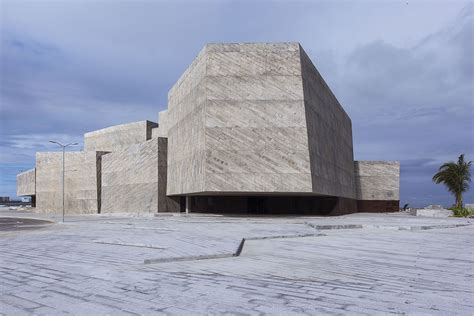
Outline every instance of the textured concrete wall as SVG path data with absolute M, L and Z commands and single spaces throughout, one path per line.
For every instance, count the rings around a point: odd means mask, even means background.
M 153 139 L 143 143 L 130 146 L 125 149 L 115 151 L 106 155 L 102 159 L 102 213 L 115 212 L 157 212 L 158 206 L 158 139 Z
M 299 44 L 207 44 L 192 65 L 169 93 L 168 130 L 169 146 L 168 194 L 180 194 L 206 192 L 312 192 L 307 135 L 299 50 Z M 177 156 L 180 166 L 171 166 Z M 189 185 L 183 185 L 189 177 L 194 180 Z
M 399 162 L 391 161 L 354 161 L 354 167 L 357 198 L 359 200 L 373 200 L 386 201 L 390 200 L 397 201 L 399 200 L 399 188 L 400 166 Z
M 206 56 L 205 48 L 194 61 L 168 93 L 168 110 L 166 119 L 168 124 L 168 179 L 167 194 L 177 194 L 197 192 L 201 192 L 206 189 L 204 184 L 205 166 L 205 136 L 204 121 L 206 98 L 206 91 L 205 74 L 207 54 Z
M 88 152 L 68 152 L 65 156 L 65 214 L 98 213 L 100 206 L 100 161 L 103 153 L 90 151 Z M 40 152 L 36 154 L 36 196 L 37 210 L 43 212 L 62 212 L 62 152 Z
M 353 154 L 352 127 L 350 119 L 303 49 L 300 47 L 305 109 L 309 143 L 313 192 L 328 195 L 355 199 L 355 194 Z
M 168 122 L 168 111 L 166 110 L 159 112 L 158 123 L 159 121 L 159 127 L 160 127 L 157 134 L 159 136 L 157 137 L 162 137 L 167 138 L 168 136 L 169 123 Z
M 178 209 L 172 209 L 173 205 L 172 200 L 166 196 L 166 139 L 162 138 L 156 138 L 140 144 L 133 145 L 123 149 L 107 154 L 102 157 L 102 213 L 123 212 L 157 212 L 178 211 Z
M 36 194 L 36 169 L 34 168 L 29 170 L 28 170 L 18 174 L 16 177 L 17 185 L 17 196 L 31 196 Z
M 168 154 L 168 139 L 159 137 L 158 140 L 158 212 L 180 212 L 180 202 L 179 197 L 167 197 L 167 174 L 168 166 L 167 168 Z
M 126 124 L 118 125 L 87 133 L 84 134 L 84 151 L 103 151 L 110 152 L 122 149 L 132 145 L 142 143 L 152 138 L 152 129 L 158 127 L 158 124 L 150 121 L 140 121 Z
M 213 193 L 229 192 L 290 193 L 302 192 L 355 198 L 351 121 L 298 43 L 280 43 L 276 44 L 210 44 L 206 46 L 169 93 L 169 109 L 167 115 L 169 146 L 168 194 Z
M 160 133 L 159 131 L 159 127 L 155 127 L 153 128 L 152 129 L 151 134 L 151 138 L 154 139 L 158 138 Z
M 207 84 L 207 102 L 205 110 L 205 139 L 206 155 L 205 168 L 206 172 L 205 190 L 212 192 L 222 191 L 229 192 L 311 192 L 311 180 L 305 112 L 299 53 L 299 44 L 224 44 L 206 46 L 207 58 L 206 80 Z

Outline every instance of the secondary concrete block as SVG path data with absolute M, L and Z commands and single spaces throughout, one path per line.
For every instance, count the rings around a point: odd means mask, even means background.
M 393 161 L 355 161 L 354 164 L 357 193 L 357 200 L 399 200 L 399 182 L 400 166 L 399 162 Z
M 156 138 L 140 144 L 132 145 L 126 148 L 105 155 L 102 159 L 102 213 L 125 212 L 162 212 L 177 211 L 177 209 L 172 209 L 173 205 L 173 201 L 165 195 L 166 191 L 166 154 L 167 140 L 163 138 Z
M 158 126 L 158 124 L 150 121 L 141 121 L 114 126 L 90 132 L 84 134 L 84 151 L 100 151 L 111 152 L 125 148 L 131 145 L 142 143 L 152 138 L 152 130 Z
M 390 211 L 394 212 L 399 210 L 399 186 L 400 166 L 399 162 L 391 161 L 355 161 L 354 164 L 356 189 L 358 204 L 358 210 L 361 212 L 385 212 Z
M 66 214 L 74 214 L 97 213 L 100 211 L 100 162 L 103 152 L 87 151 L 89 152 L 69 152 L 65 153 L 64 184 L 65 210 Z M 36 154 L 36 198 L 37 210 L 41 212 L 62 212 L 62 152 L 40 152 Z
M 159 132 L 159 127 L 154 127 L 156 128 L 152 128 L 151 134 L 151 138 L 154 139 L 158 138 L 160 133 Z
M 36 170 L 37 169 L 33 168 L 18 174 L 16 177 L 17 185 L 17 196 L 32 196 L 36 194 Z

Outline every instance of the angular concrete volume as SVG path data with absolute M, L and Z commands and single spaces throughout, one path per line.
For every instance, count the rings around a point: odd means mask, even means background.
M 65 183 L 64 187 L 65 207 L 66 212 L 70 214 L 92 213 L 96 213 L 100 212 L 100 169 L 102 152 L 89 151 L 91 152 L 69 152 L 65 154 Z M 40 152 L 36 154 L 36 200 L 38 212 L 60 212 L 62 209 L 62 153 L 58 152 Z
M 355 198 L 351 121 L 325 83 L 299 44 L 295 43 L 277 44 L 213 44 L 207 45 L 170 91 L 169 96 L 168 122 L 169 156 L 168 189 L 167 194 L 172 195 L 214 193 L 310 193 Z
M 114 126 L 91 132 L 85 133 L 84 136 L 84 151 L 105 151 L 110 152 L 128 147 L 128 146 L 142 143 L 152 138 L 152 129 L 158 127 L 156 123 L 149 121 L 141 121 Z
M 29 170 L 28 170 L 18 174 L 16 178 L 17 180 L 17 196 L 34 196 L 36 193 L 36 169 L 34 168 Z
M 172 203 L 168 203 L 165 190 L 166 180 L 166 139 L 161 138 L 157 138 L 110 153 L 102 157 L 102 206 L 101 213 L 120 212 L 160 212 L 179 211 L 179 208 L 171 209 Z
M 399 162 L 393 161 L 355 161 L 354 164 L 358 210 L 362 212 L 398 211 L 399 207 L 399 184 L 400 166 Z

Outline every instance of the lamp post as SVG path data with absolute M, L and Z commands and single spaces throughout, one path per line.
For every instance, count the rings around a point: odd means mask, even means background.
M 49 140 L 51 141 L 48 142 L 56 144 L 62 148 L 62 221 L 64 224 L 65 210 L 64 190 L 65 168 L 65 149 L 70 146 L 78 145 L 78 143 L 71 143 L 64 145 L 58 142 Z

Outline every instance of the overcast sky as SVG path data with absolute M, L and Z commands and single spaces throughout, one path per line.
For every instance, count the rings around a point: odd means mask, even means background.
M 401 164 L 401 202 L 413 205 L 439 204 L 450 205 L 453 199 L 443 187 L 432 183 L 430 179 L 442 162 L 456 159 L 462 153 L 474 161 L 474 102 L 473 31 L 474 3 L 458 1 L 358 1 L 299 2 L 295 1 L 68 1 L 0 1 L 0 80 L 0 195 L 15 196 L 15 173 L 34 167 L 36 151 L 57 150 L 48 143 L 48 139 L 82 142 L 82 133 L 112 125 L 145 119 L 157 121 L 157 112 L 166 108 L 168 90 L 207 42 L 266 42 L 297 41 L 302 45 L 352 119 L 355 160 L 399 160 Z M 466 194 L 465 201 L 474 203 L 474 189 Z

